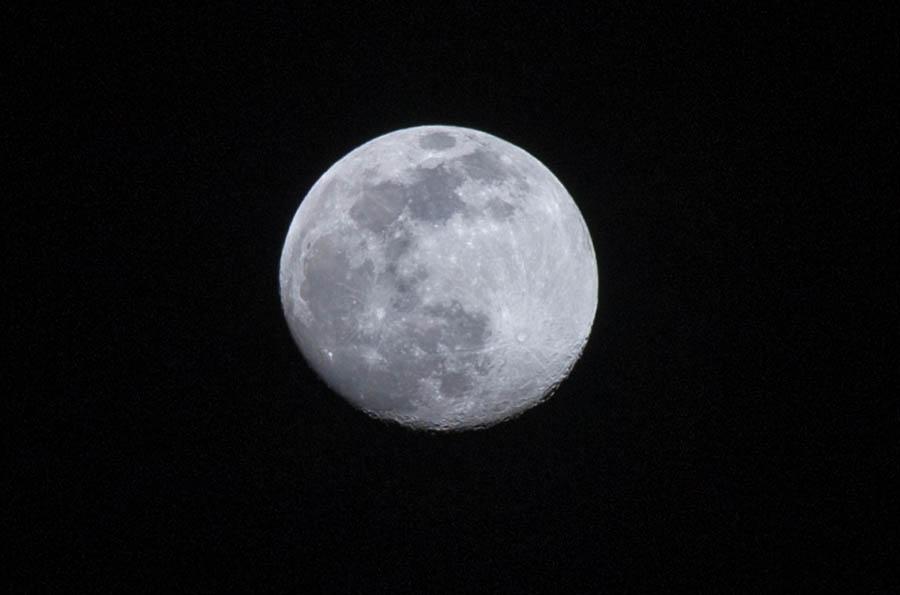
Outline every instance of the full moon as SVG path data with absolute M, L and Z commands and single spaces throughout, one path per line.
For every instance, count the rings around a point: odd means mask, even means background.
M 280 261 L 280 298 L 290 331 L 307 362 L 332 389 L 367 414 L 417 429 L 458 430 L 487 427 L 518 415 L 548 397 L 565 378 L 581 354 L 591 329 L 598 301 L 597 262 L 589 232 L 578 207 L 558 179 L 535 157 L 509 142 L 478 130 L 449 126 L 422 126 L 394 131 L 367 142 L 340 159 L 321 176 L 300 205 L 289 228 Z

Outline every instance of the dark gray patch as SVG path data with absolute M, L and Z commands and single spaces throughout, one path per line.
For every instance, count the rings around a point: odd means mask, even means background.
M 409 388 L 416 386 L 417 375 L 412 367 L 401 360 L 389 369 L 369 368 L 364 372 L 366 383 L 366 398 L 360 402 L 367 409 L 376 413 L 388 413 L 392 415 L 408 414 L 413 412 L 416 406 Z M 360 374 L 359 368 L 350 374 Z
M 456 397 L 461 396 L 474 387 L 473 379 L 469 375 L 459 372 L 446 372 L 440 376 L 440 390 L 443 396 L 450 397 Z
M 319 238 L 312 244 L 304 261 L 304 278 L 299 292 L 309 306 L 316 324 L 329 336 L 337 340 L 353 335 L 355 314 L 359 309 L 359 304 L 374 282 L 374 264 L 368 260 L 358 267 L 352 268 L 345 252 L 346 244 L 333 233 Z
M 432 317 L 428 324 L 423 328 L 416 327 L 412 329 L 416 344 L 427 353 L 441 357 L 441 346 L 455 354 L 451 357 L 459 365 L 470 365 L 480 375 L 479 361 L 486 361 L 486 356 L 482 351 L 490 334 L 488 317 L 480 312 L 471 312 L 462 307 L 458 301 L 454 300 L 447 304 L 440 304 L 426 307 L 424 311 Z M 470 374 L 452 370 L 443 370 L 438 377 L 441 394 L 450 398 L 464 395 L 475 386 Z
M 483 149 L 478 149 L 472 153 L 459 157 L 458 160 L 466 172 L 471 178 L 484 182 L 498 182 L 507 179 L 510 173 L 508 166 L 505 165 L 497 154 Z
M 455 139 L 449 134 L 445 132 L 434 132 L 421 137 L 419 141 L 420 148 L 431 150 L 445 150 L 454 147 L 456 143 Z
M 438 347 L 443 335 L 443 329 L 437 325 L 429 326 L 417 327 L 414 332 L 416 344 L 427 354 L 438 355 Z
M 515 207 L 505 201 L 494 197 L 487 204 L 487 210 L 491 217 L 495 219 L 506 219 L 512 216 L 516 209 Z
M 470 312 L 463 308 L 458 301 L 454 300 L 448 305 L 442 304 L 429 306 L 424 310 L 434 318 L 436 323 L 423 331 L 422 336 L 425 343 L 430 346 L 430 341 L 440 342 L 451 350 L 461 350 L 470 351 L 483 347 L 490 333 L 488 325 L 489 321 L 487 316 L 479 312 Z
M 410 215 L 415 219 L 440 223 L 446 222 L 454 213 L 461 212 L 465 207 L 465 203 L 457 196 L 455 191 L 463 181 L 462 175 L 446 169 L 443 165 L 432 169 L 422 168 L 417 168 L 417 180 L 408 189 Z
M 491 367 L 493 362 L 490 356 L 482 353 L 474 357 L 470 360 L 474 369 L 478 374 L 483 376 L 488 374 L 491 370 Z
M 393 280 L 395 291 L 391 298 L 390 304 L 391 308 L 397 312 L 402 313 L 410 312 L 421 302 L 416 289 L 418 281 L 413 278 L 402 277 L 398 277 Z
M 463 396 L 474 389 L 474 379 L 464 371 L 469 365 L 474 366 L 485 357 L 481 351 L 489 334 L 487 317 L 479 313 L 468 312 L 457 301 L 425 308 L 428 320 L 412 318 L 406 323 L 407 336 L 412 340 L 395 340 L 376 344 L 381 354 L 390 364 L 382 367 L 372 365 L 366 361 L 362 351 L 358 351 L 350 358 L 340 374 L 354 387 L 348 394 L 355 395 L 363 387 L 365 397 L 351 397 L 352 401 L 375 413 L 386 413 L 392 416 L 413 412 L 421 402 L 420 381 L 430 376 L 439 383 L 441 394 L 450 398 Z M 457 352 L 452 358 L 456 364 L 463 367 L 448 369 L 445 365 L 447 356 L 440 353 L 439 344 Z
M 350 210 L 350 216 L 359 226 L 368 229 L 377 233 L 382 231 L 392 224 L 399 216 L 409 199 L 407 192 L 407 188 L 400 184 L 388 181 L 364 188 L 362 197 L 357 200 Z

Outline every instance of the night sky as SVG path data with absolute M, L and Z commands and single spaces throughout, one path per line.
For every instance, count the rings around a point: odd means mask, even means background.
M 7 349 L 12 353 L 2 416 L 15 427 L 5 440 L 3 539 L 6 592 L 131 592 L 136 585 L 157 592 L 287 591 L 309 593 L 585 593 L 667 591 L 752 592 L 827 588 L 837 578 L 875 593 L 895 589 L 887 549 L 851 562 L 851 555 L 889 531 L 891 498 L 866 491 L 860 470 L 896 469 L 897 441 L 878 447 L 871 436 L 899 419 L 895 403 L 869 418 L 860 404 L 879 390 L 890 368 L 878 358 L 896 325 L 861 333 L 859 316 L 890 312 L 855 275 L 862 269 L 893 280 L 877 238 L 895 230 L 897 179 L 878 159 L 886 150 L 897 157 L 897 104 L 877 101 L 883 86 L 897 82 L 897 36 L 883 11 L 861 8 L 839 13 L 820 6 L 781 12 L 717 3 L 640 10 L 615 3 L 580 11 L 561 3 L 541 7 L 468 5 L 327 8 L 235 6 L 124 8 L 117 2 L 75 10 L 5 8 L 5 104 L 9 234 Z M 278 296 L 278 259 L 290 221 L 307 190 L 332 163 L 375 135 L 420 124 L 451 124 L 484 130 L 524 148 L 554 172 L 580 207 L 598 252 L 599 308 L 586 352 L 553 398 L 514 420 L 485 431 L 451 434 L 418 433 L 370 419 L 335 395 L 313 374 L 290 337 Z M 847 440 L 866 446 L 859 459 L 835 444 Z M 867 241 L 855 244 L 851 228 L 865 229 Z

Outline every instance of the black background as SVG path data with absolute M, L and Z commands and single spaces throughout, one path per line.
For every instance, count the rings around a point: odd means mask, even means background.
M 896 313 L 896 301 L 883 307 L 854 279 L 860 267 L 888 278 L 886 251 L 873 239 L 894 229 L 895 206 L 876 206 L 896 194 L 896 179 L 877 157 L 896 150 L 896 106 L 874 100 L 897 76 L 897 32 L 884 10 L 829 11 L 820 4 L 790 11 L 696 3 L 680 8 L 449 5 L 364 8 L 156 7 L 133 12 L 111 3 L 73 11 L 3 9 L 13 33 L 5 38 L 9 176 L 11 259 L 8 345 L 13 356 L 5 415 L 17 428 L 9 438 L 2 528 L 11 591 L 163 589 L 214 593 L 226 588 L 337 593 L 453 592 L 584 593 L 684 589 L 718 591 L 829 587 L 836 578 L 880 592 L 898 588 L 886 572 L 896 548 L 851 557 L 892 530 L 888 492 L 866 492 L 858 468 L 896 473 L 896 442 L 877 446 L 868 436 L 897 422 L 896 404 L 863 422 L 862 405 L 889 371 L 873 363 L 891 336 L 858 331 L 865 313 Z M 600 266 L 600 304 L 590 342 L 572 374 L 552 399 L 511 422 L 486 431 L 447 435 L 416 433 L 368 419 L 316 380 L 289 336 L 278 298 L 277 265 L 286 230 L 303 195 L 333 162 L 368 139 L 398 128 L 430 123 L 470 126 L 514 142 L 542 160 L 572 193 L 590 227 Z M 844 440 L 867 445 L 865 457 L 833 445 Z M 868 240 L 856 244 L 851 229 L 862 227 Z M 869 370 L 849 380 L 848 366 Z

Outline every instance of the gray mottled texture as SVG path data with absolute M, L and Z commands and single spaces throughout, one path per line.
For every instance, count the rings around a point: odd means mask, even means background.
M 289 327 L 306 360 L 336 392 L 371 415 L 416 428 L 448 430 L 486 427 L 519 414 L 547 397 L 575 364 L 589 335 L 597 304 L 598 282 L 594 247 L 578 208 L 558 180 L 534 157 L 505 141 L 476 130 L 446 126 L 425 126 L 396 131 L 372 140 L 341 159 L 322 176 L 302 202 L 288 232 L 280 264 L 281 299 Z

